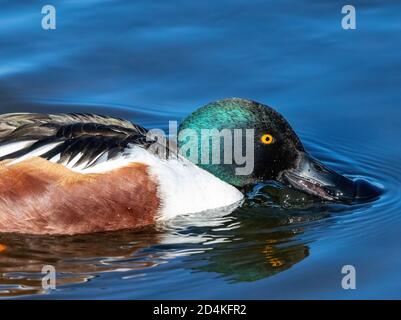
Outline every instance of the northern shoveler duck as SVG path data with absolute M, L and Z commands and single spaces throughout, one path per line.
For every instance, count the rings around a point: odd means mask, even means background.
M 141 227 L 182 214 L 197 212 L 240 204 L 244 196 L 238 188 L 261 181 L 276 180 L 311 194 L 330 200 L 352 196 L 354 192 L 353 182 L 325 167 L 306 153 L 299 139 L 285 119 L 270 107 L 251 101 L 234 98 L 211 103 L 197 110 L 181 123 L 179 130 L 190 129 L 199 133 L 203 128 L 224 129 L 254 129 L 254 169 L 249 175 L 235 175 L 234 164 L 202 164 L 198 166 L 183 157 L 171 157 L 172 151 L 163 156 L 157 154 L 149 147 L 152 142 L 146 138 L 147 130 L 131 122 L 115 118 L 90 114 L 39 114 L 27 113 L 5 114 L 0 116 L 0 232 L 11 232 L 35 234 L 76 234 Z M 200 156 L 210 152 L 205 146 L 196 146 Z

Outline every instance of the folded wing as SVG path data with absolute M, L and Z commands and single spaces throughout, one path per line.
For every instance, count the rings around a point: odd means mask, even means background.
M 147 130 L 128 121 L 112 117 L 89 114 L 53 114 L 48 115 L 40 114 L 24 113 L 22 114 L 8 114 L 0 115 L 0 161 L 8 160 L 19 162 L 31 157 L 41 157 L 50 161 L 74 168 L 78 167 L 82 169 L 89 168 L 103 162 L 114 160 L 123 156 L 125 149 L 129 146 L 134 146 L 146 148 L 154 141 L 146 137 Z

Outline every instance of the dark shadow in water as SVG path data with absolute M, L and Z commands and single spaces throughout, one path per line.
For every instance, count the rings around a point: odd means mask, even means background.
M 242 218 L 241 222 L 238 228 L 234 230 L 228 230 L 220 232 L 221 239 L 225 239 L 220 243 L 213 245 L 213 249 L 198 255 L 194 255 L 190 257 L 191 262 L 199 263 L 200 264 L 192 269 L 196 270 L 219 273 L 222 277 L 231 282 L 247 282 L 259 280 L 274 275 L 291 267 L 305 258 L 309 255 L 309 248 L 305 242 L 299 239 L 299 235 L 304 232 L 304 228 L 286 228 L 285 225 L 288 221 L 282 218 L 273 216 L 263 217 L 266 213 L 261 213 L 259 217 L 253 213 L 248 215 L 248 220 Z M 242 216 L 247 215 L 246 209 L 240 209 L 237 214 Z M 223 237 L 222 233 L 226 233 L 226 237 Z M 279 230 L 281 225 L 284 230 Z

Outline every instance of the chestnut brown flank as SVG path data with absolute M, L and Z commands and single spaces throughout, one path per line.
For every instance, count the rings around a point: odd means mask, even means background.
M 155 182 L 150 179 L 146 165 L 137 162 L 109 172 L 98 174 L 82 174 L 74 172 L 63 166 L 40 158 L 33 158 L 7 167 L 5 162 L 0 163 L 0 232 L 13 232 L 35 234 L 73 234 L 115 230 L 140 227 L 153 224 L 160 205 Z

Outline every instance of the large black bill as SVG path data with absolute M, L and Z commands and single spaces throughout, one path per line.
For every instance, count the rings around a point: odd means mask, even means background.
M 284 171 L 281 177 L 282 182 L 294 188 L 324 199 L 334 201 L 352 202 L 357 200 L 362 201 L 374 198 L 380 195 L 380 190 L 376 187 L 363 180 L 358 180 L 354 181 L 331 170 L 306 153 L 302 152 L 300 154 L 296 168 Z

